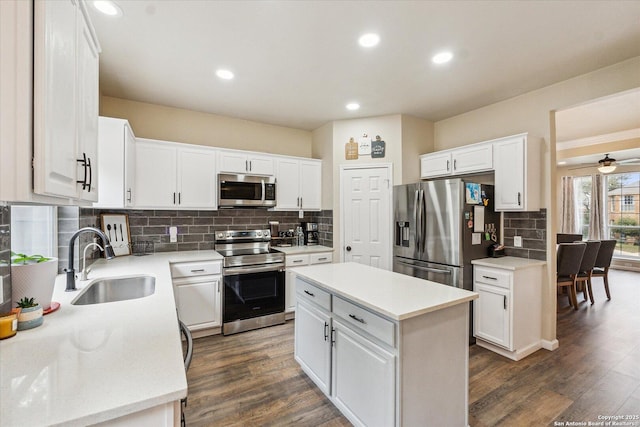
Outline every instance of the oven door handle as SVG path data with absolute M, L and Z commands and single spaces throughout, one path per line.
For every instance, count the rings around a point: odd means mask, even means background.
M 247 274 L 263 272 L 276 271 L 284 271 L 286 267 L 282 264 L 278 263 L 278 264 L 263 266 L 255 266 L 228 268 L 223 268 L 223 275 L 226 276 L 243 274 Z
M 265 182 L 263 178 L 261 181 L 261 202 L 263 202 L 264 203 L 266 198 L 265 191 Z

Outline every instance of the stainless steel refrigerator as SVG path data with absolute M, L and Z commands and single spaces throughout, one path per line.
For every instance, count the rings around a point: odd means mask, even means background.
M 472 180 L 466 181 L 462 179 L 441 179 L 404 185 L 394 186 L 394 227 L 395 231 L 393 271 L 469 290 L 473 290 L 471 260 L 487 257 L 488 247 L 495 242 L 486 239 L 489 230 L 489 236 L 499 240 L 499 214 L 493 211 L 493 186 L 480 184 L 479 188 Z M 487 206 L 481 205 L 483 197 L 488 200 Z M 468 197 L 476 201 L 467 203 Z M 476 242 L 472 241 L 475 233 Z

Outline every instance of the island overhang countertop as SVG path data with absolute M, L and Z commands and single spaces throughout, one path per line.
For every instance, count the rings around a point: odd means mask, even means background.
M 313 283 L 337 295 L 355 302 L 392 320 L 400 321 L 424 314 L 471 301 L 479 297 L 477 293 L 361 264 L 351 263 L 324 264 L 292 268 L 296 274 Z

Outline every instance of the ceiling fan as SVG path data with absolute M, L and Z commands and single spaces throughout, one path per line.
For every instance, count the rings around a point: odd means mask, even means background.
M 613 158 L 609 158 L 609 153 L 607 153 L 604 158 L 600 159 L 597 165 L 593 164 L 593 163 L 577 165 L 568 169 L 572 170 L 597 167 L 600 172 L 604 174 L 610 173 L 614 171 L 618 165 L 640 165 L 640 158 L 634 158 L 617 161 Z

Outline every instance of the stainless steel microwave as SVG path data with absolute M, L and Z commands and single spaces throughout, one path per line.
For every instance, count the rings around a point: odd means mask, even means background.
M 218 208 L 246 207 L 272 207 L 276 206 L 276 182 L 275 177 L 238 174 L 218 174 Z

